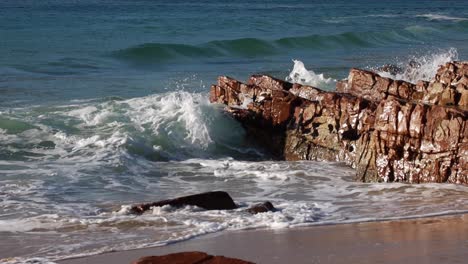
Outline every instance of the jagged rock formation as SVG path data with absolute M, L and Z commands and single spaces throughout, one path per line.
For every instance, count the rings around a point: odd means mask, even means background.
M 441 67 L 431 82 L 420 81 L 416 84 L 382 77 L 375 73 L 357 69 L 351 69 L 348 79 L 337 83 L 337 92 L 327 92 L 307 85 L 293 84 L 264 75 L 253 75 L 245 84 L 231 78 L 222 76 L 218 78 L 218 84 L 211 87 L 210 98 L 211 102 L 225 104 L 229 113 L 243 124 L 248 133 L 279 158 L 289 160 L 319 160 L 342 161 L 357 169 L 356 178 L 363 181 L 393 181 L 419 183 L 426 182 L 445 182 L 463 184 L 468 184 L 468 62 L 451 62 Z
M 457 106 L 465 109 L 468 105 L 468 92 L 467 88 L 468 80 L 468 67 L 466 63 L 454 62 L 447 64 L 439 69 L 436 75 L 431 82 L 420 81 L 416 84 L 398 80 L 382 77 L 372 72 L 356 69 L 351 69 L 348 79 L 337 83 L 337 92 L 344 93 L 349 93 L 355 96 L 374 101 L 380 101 L 390 96 L 409 101 L 414 101 L 434 105 Z

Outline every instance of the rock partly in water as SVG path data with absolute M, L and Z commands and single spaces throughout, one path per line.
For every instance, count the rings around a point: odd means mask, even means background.
M 209 255 L 203 252 L 182 252 L 180 253 L 176 253 L 160 256 L 151 256 L 143 257 L 131 263 L 134 264 L 252 264 L 254 263 L 238 259 L 223 257 L 225 256 L 215 256 Z
M 385 72 L 386 72 L 392 75 L 402 74 L 405 71 L 402 68 L 394 64 L 387 64 L 377 69 L 380 71 Z
M 253 75 L 246 84 L 225 76 L 218 77 L 218 84 L 211 87 L 210 98 L 211 102 L 225 104 L 227 112 L 242 123 L 248 133 L 280 159 L 293 160 L 317 160 L 342 161 L 357 169 L 356 178 L 363 181 L 408 182 L 416 183 L 429 182 L 443 182 L 468 184 L 468 138 L 467 113 L 468 62 L 451 62 L 441 67 L 435 77 L 429 82 L 420 81 L 416 84 L 382 77 L 370 71 L 352 69 L 347 80 L 338 82 L 336 92 L 327 92 L 314 87 L 290 83 L 264 75 Z
M 267 201 L 267 202 L 256 204 L 247 209 L 246 211 L 252 214 L 255 214 L 267 212 L 272 212 L 276 211 L 276 209 L 271 202 Z
M 132 206 L 130 210 L 131 212 L 136 214 L 140 214 L 148 210 L 152 207 L 159 207 L 163 206 L 168 205 L 175 207 L 180 207 L 190 205 L 199 207 L 208 210 L 229 210 L 238 208 L 238 207 L 228 193 L 221 191 L 216 191 L 212 192 L 208 192 L 192 195 L 177 198 L 168 200 L 158 201 L 159 202 L 141 204 Z

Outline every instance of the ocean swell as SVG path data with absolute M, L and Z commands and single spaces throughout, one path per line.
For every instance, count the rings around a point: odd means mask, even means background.
M 270 40 L 254 38 L 245 38 L 229 40 L 217 40 L 195 45 L 175 43 L 146 43 L 118 50 L 111 53 L 113 57 L 134 63 L 153 64 L 164 62 L 182 60 L 196 60 L 203 59 L 208 60 L 212 58 L 227 57 L 235 57 L 246 58 L 270 56 L 280 54 L 292 49 L 313 50 L 330 50 L 371 47 L 376 46 L 386 45 L 394 43 L 411 43 L 418 42 L 425 38 L 428 32 L 436 32 L 429 28 L 422 32 L 419 28 L 409 27 L 402 30 L 377 31 L 359 32 L 347 32 L 331 35 L 314 35 L 282 38 L 278 39 Z

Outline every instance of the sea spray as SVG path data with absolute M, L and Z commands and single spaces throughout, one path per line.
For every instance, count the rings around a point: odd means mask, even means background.
M 429 81 L 436 73 L 438 68 L 442 65 L 448 62 L 458 60 L 459 57 L 458 52 L 455 48 L 450 48 L 447 50 L 440 50 L 436 52 L 432 52 L 421 56 L 413 55 L 406 59 L 398 61 L 395 66 L 399 68 L 401 72 L 393 73 L 384 71 L 380 68 L 372 67 L 371 69 L 376 71 L 382 76 L 406 81 L 410 82 L 415 83 L 420 80 Z
M 294 65 L 293 69 L 287 77 L 286 76 L 286 81 L 302 84 L 324 89 L 333 89 L 336 83 L 336 80 L 331 78 L 326 78 L 323 73 L 317 75 L 314 71 L 306 69 L 303 62 L 298 60 L 293 60 Z

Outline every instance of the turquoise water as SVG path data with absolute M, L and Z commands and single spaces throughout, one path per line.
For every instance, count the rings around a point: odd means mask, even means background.
M 456 48 L 463 59 L 468 51 L 466 43 L 468 31 L 468 3 L 464 1 L 331 1 L 325 4 L 320 1 L 238 1 L 226 4 L 216 1 L 200 1 L 189 3 L 185 1 L 67 1 L 26 1 L 5 0 L 0 3 L 0 65 L 2 97 L 1 106 L 17 106 L 110 96 L 135 97 L 177 89 L 177 82 L 195 76 L 197 82 L 212 83 L 217 75 L 226 74 L 242 78 L 253 72 L 264 72 L 283 77 L 291 67 L 290 59 L 301 59 L 311 68 L 338 78 L 345 77 L 350 66 L 363 67 L 385 64 L 400 58 L 434 52 L 439 49 Z M 205 87 L 194 84 L 188 90 L 205 91 Z
M 411 81 L 429 77 L 442 62 L 468 59 L 468 1 L 462 1 L 264 1 L 238 1 L 230 3 L 215 1 L 129 1 L 117 0 L 33 1 L 1 0 L 0 5 L 0 236 L 0 258 L 13 257 L 58 259 L 68 256 L 165 244 L 212 232 L 255 227 L 281 228 L 307 224 L 336 223 L 463 212 L 468 210 L 467 187 L 446 185 L 365 184 L 351 182 L 353 171 L 339 164 L 307 162 L 273 162 L 267 154 L 246 139 L 242 126 L 222 113 L 222 107 L 208 104 L 208 89 L 219 74 L 245 79 L 252 73 L 264 73 L 285 79 L 293 69 L 293 59 L 301 60 L 311 73 L 303 77 L 308 82 L 325 89 L 332 89 L 335 80 L 345 78 L 351 67 L 374 69 L 389 63 L 405 67 L 411 59 L 420 63 L 420 72 L 414 76 L 396 76 Z M 243 206 L 268 199 L 274 202 L 280 210 L 271 214 L 251 216 L 241 212 L 204 212 L 190 207 L 178 212 L 167 208 L 139 217 L 128 215 L 125 205 L 215 189 L 228 191 Z

